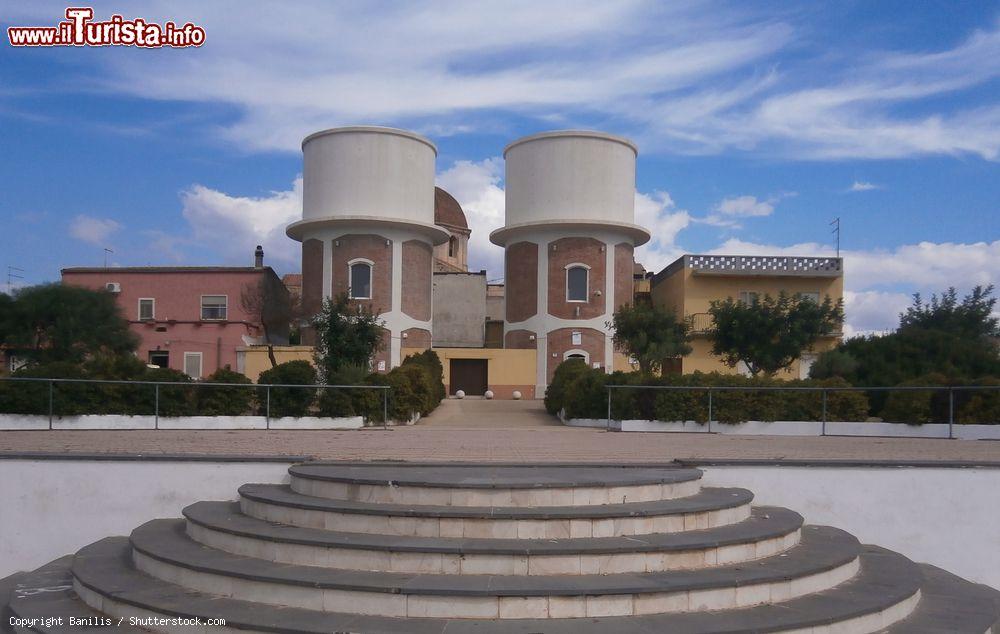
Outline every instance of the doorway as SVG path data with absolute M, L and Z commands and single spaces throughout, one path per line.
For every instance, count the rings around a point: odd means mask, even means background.
M 484 395 L 488 387 L 488 359 L 451 359 L 449 368 L 450 374 L 449 394 L 453 395 L 459 390 L 463 390 L 466 395 Z
M 149 351 L 148 360 L 149 365 L 154 365 L 163 368 L 169 368 L 169 351 Z

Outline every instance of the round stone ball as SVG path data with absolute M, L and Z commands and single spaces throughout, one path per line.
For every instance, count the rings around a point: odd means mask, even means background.
M 487 400 L 490 400 L 494 398 L 494 394 L 491 390 L 487 390 L 484 395 Z
M 455 393 L 455 397 L 459 399 L 463 399 L 465 398 L 465 394 L 464 390 L 459 390 Z
M 523 397 L 522 396 L 521 392 L 515 390 L 512 395 L 513 400 L 519 400 Z

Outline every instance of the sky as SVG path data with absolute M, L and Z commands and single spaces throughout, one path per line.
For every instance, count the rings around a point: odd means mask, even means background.
M 61 267 L 111 265 L 250 265 L 255 244 L 264 244 L 267 262 L 283 273 L 299 271 L 299 244 L 284 236 L 284 227 L 301 216 L 301 139 L 310 132 L 340 125 L 373 124 L 407 128 L 429 136 L 438 147 L 437 181 L 462 203 L 471 225 L 470 268 L 501 279 L 503 253 L 487 239 L 504 221 L 503 146 L 520 136 L 553 129 L 596 129 L 628 137 L 638 144 L 636 220 L 654 234 L 636 259 L 654 272 L 684 253 L 834 255 L 837 243 L 830 222 L 840 219 L 848 334 L 892 329 L 915 291 L 929 295 L 955 285 L 961 293 L 1000 280 L 1000 3 L 896 0 L 823 2 L 617 1 L 267 2 L 137 1 L 92 3 L 98 20 L 118 13 L 129 19 L 198 24 L 207 32 L 204 46 L 183 49 L 120 47 L 13 48 L 6 39 L 6 26 L 56 25 L 68 5 L 42 0 L 3 4 L 0 14 L 0 264 L 14 286 L 58 280 Z

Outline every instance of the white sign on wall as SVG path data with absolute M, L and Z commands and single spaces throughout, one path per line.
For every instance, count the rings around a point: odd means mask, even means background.
M 572 345 L 577 346 L 582 345 L 582 334 L 579 332 L 572 332 Z

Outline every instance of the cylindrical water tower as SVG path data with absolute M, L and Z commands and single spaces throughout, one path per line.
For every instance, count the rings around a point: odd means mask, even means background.
M 346 292 L 354 303 L 371 307 L 385 322 L 384 345 L 373 361 L 375 370 L 385 371 L 400 363 L 401 348 L 430 347 L 432 327 L 432 285 L 433 247 L 448 240 L 448 232 L 434 224 L 434 183 L 436 148 L 430 140 L 406 130 L 368 126 L 329 129 L 310 135 L 303 140 L 303 219 L 287 226 L 286 235 L 302 243 L 302 307 L 307 318 L 319 312 L 323 299 Z M 313 333 L 304 333 L 304 343 L 315 343 Z
M 634 224 L 636 146 L 627 139 L 591 131 L 556 131 L 524 137 L 509 144 L 505 150 L 506 226 L 491 233 L 490 241 L 505 248 L 506 319 L 505 348 L 537 348 L 536 394 L 541 395 L 558 365 L 568 358 L 581 358 L 591 366 L 613 371 L 616 366 L 609 323 L 617 306 L 632 303 L 633 249 L 649 240 L 649 231 Z

